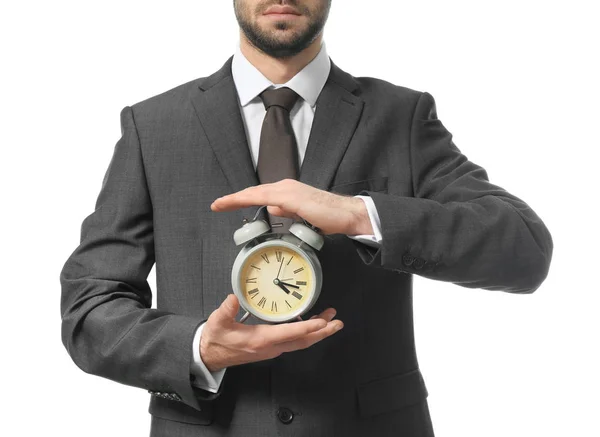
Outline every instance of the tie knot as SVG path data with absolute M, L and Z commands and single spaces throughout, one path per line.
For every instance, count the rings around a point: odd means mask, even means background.
M 289 112 L 293 107 L 299 96 L 296 92 L 288 87 L 282 87 L 275 89 L 267 89 L 262 92 L 260 96 L 264 104 L 266 111 L 272 106 L 279 106 L 285 109 Z

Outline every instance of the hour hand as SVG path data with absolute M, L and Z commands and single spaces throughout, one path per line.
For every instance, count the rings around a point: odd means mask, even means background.
M 278 286 L 288 294 L 290 294 L 291 293 L 289 289 L 284 285 L 283 284 L 279 279 L 275 278 L 273 281 L 274 284 Z
M 298 289 L 300 288 L 299 286 L 291 284 L 284 282 L 280 281 L 279 280 L 280 284 Z

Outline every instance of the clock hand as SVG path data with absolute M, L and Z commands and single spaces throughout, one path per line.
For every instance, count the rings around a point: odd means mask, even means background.
M 300 287 L 296 285 L 294 285 L 284 282 L 280 280 L 280 283 L 286 286 L 288 286 L 299 289 Z
M 284 258 L 283 256 L 282 258 L 279 269 L 277 276 L 277 280 L 279 277 L 279 276 L 283 262 Z
M 281 283 L 279 283 L 279 285 L 285 292 L 289 294 L 291 293 L 289 289 L 288 291 L 287 287 Z
M 279 279 L 275 279 L 274 278 L 273 283 L 278 286 L 284 291 L 288 294 L 290 294 L 290 291 L 281 283 Z

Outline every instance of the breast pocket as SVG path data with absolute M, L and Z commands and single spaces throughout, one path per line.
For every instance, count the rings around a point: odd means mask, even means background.
M 362 191 L 387 192 L 388 180 L 387 176 L 366 179 L 354 181 L 350 181 L 336 184 L 330 188 L 330 192 L 348 195 L 357 195 Z

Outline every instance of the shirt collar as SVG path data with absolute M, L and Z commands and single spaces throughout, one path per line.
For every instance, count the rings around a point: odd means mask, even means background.
M 328 77 L 330 71 L 331 65 L 330 59 L 326 51 L 325 42 L 322 41 L 320 50 L 316 57 L 286 83 L 280 86 L 286 86 L 292 89 L 301 97 L 313 107 Z M 246 105 L 263 91 L 271 86 L 278 88 L 279 85 L 274 84 L 269 80 L 252 64 L 247 59 L 240 50 L 239 41 L 232 62 L 232 75 L 242 107 Z

